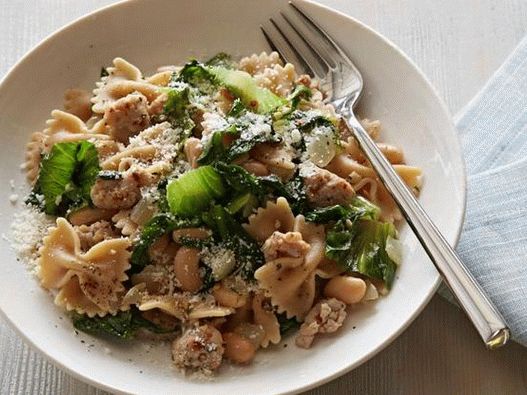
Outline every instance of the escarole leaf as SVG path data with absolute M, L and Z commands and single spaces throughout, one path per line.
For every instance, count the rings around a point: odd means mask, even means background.
M 207 66 L 213 66 L 222 67 L 226 69 L 234 69 L 236 65 L 232 58 L 229 54 L 222 52 L 220 52 L 208 60 L 205 64 Z
M 297 330 L 301 324 L 297 321 L 296 317 L 288 318 L 287 317 L 285 313 L 281 313 L 276 315 L 279 325 L 280 334 L 283 335 L 293 330 Z
M 251 192 L 259 196 L 263 195 L 265 191 L 263 187 L 260 183 L 259 178 L 250 173 L 242 167 L 234 164 L 228 164 L 221 162 L 217 162 L 213 166 L 221 176 L 230 189 L 238 193 Z
M 223 207 L 219 205 L 213 205 L 208 212 L 204 213 L 202 217 L 205 224 L 212 230 L 216 237 L 221 242 L 224 247 L 233 251 L 236 258 L 236 267 L 235 271 L 239 273 L 246 279 L 252 279 L 255 270 L 264 264 L 264 258 L 257 242 L 248 234 L 237 220 Z
M 382 280 L 389 289 L 394 280 L 397 263 L 391 258 L 397 255 L 392 249 L 398 244 L 392 242 L 397 238 L 397 232 L 393 224 L 378 221 L 379 209 L 364 198 L 356 197 L 349 206 L 339 205 L 315 210 L 305 215 L 307 220 L 320 223 L 335 222 L 326 235 L 326 256 L 336 262 L 349 272 L 357 272 L 374 279 Z
M 302 84 L 296 86 L 294 90 L 287 98 L 287 99 L 290 104 L 290 112 L 295 111 L 302 100 L 309 100 L 312 96 L 312 90 L 306 86 Z
M 132 272 L 137 272 L 141 268 L 149 264 L 150 262 L 150 258 L 148 252 L 150 246 L 162 236 L 176 229 L 191 227 L 197 227 L 201 225 L 201 219 L 199 218 L 185 219 L 179 218 L 169 213 L 160 213 L 151 218 L 145 225 L 140 235 L 139 239 L 134 245 L 131 257 Z
M 228 114 L 226 114 L 230 117 L 237 117 L 245 112 L 245 107 L 239 98 L 236 98 L 233 103 L 231 108 Z
M 327 223 L 333 221 L 340 221 L 349 220 L 353 222 L 358 219 L 362 219 L 377 220 L 379 213 L 379 208 L 364 198 L 359 196 L 356 196 L 349 205 L 337 205 L 326 207 L 316 209 L 307 213 L 305 217 L 309 221 L 319 223 Z
M 202 153 L 198 159 L 198 163 L 201 165 L 205 165 L 210 164 L 216 161 L 221 161 L 225 159 L 228 150 L 224 143 L 224 137 L 227 135 L 234 135 L 238 134 L 238 130 L 236 125 L 231 125 L 223 130 L 213 132 L 212 136 L 210 138 L 204 148 Z
M 173 214 L 183 217 L 190 217 L 198 214 L 208 207 L 213 200 L 223 197 L 226 193 L 221 176 L 217 172 L 212 166 L 203 166 L 185 173 L 177 179 L 170 181 L 167 187 L 167 199 L 170 210 Z
M 149 321 L 142 317 L 139 311 L 135 308 L 131 309 L 132 310 L 120 312 L 115 315 L 107 315 L 103 317 L 89 317 L 85 315 L 81 315 L 76 313 L 72 315 L 72 321 L 73 325 L 76 329 L 89 334 L 97 336 L 108 336 L 125 340 L 133 339 L 136 335 L 138 330 L 142 328 L 154 333 L 168 333 L 175 330 L 162 328 Z
M 238 205 L 245 200 L 247 204 L 242 208 L 246 209 L 253 208 L 256 203 L 255 199 L 263 203 L 267 195 L 272 195 L 276 197 L 283 197 L 287 199 L 294 213 L 299 214 L 303 213 L 307 210 L 308 204 L 302 178 L 298 174 L 289 181 L 284 183 L 275 175 L 260 177 L 255 176 L 240 166 L 232 164 L 227 164 L 223 162 L 217 162 L 213 166 L 223 179 L 229 190 L 233 191 L 237 194 L 235 199 L 231 201 L 230 211 L 235 208 L 242 209 Z
M 173 75 L 171 83 L 172 85 L 178 82 L 184 82 L 193 86 L 206 93 L 210 93 L 211 88 L 212 88 L 218 84 L 214 75 L 209 70 L 208 66 L 205 65 L 196 60 L 192 60 L 184 65 L 178 74 Z
M 318 126 L 322 126 L 335 127 L 335 121 L 323 115 L 316 111 L 300 112 L 302 111 L 294 111 L 292 118 L 295 122 L 298 128 L 303 132 L 307 132 Z
M 63 215 L 71 207 L 90 203 L 90 191 L 100 169 L 97 150 L 93 144 L 87 141 L 75 142 L 58 143 L 52 146 L 51 152 L 43 158 L 38 179 L 33 192 L 44 196 L 43 210 L 49 215 Z
M 266 88 L 259 87 L 253 77 L 249 74 L 240 70 L 231 70 L 215 66 L 209 68 L 211 74 L 215 76 L 216 80 L 218 81 L 242 101 L 245 106 L 255 112 L 262 114 L 271 112 L 280 106 L 286 103 L 286 100 L 276 95 Z
M 286 104 L 287 100 L 276 95 L 266 88 L 259 87 L 253 77 L 244 71 L 232 69 L 233 64 L 228 62 L 224 54 L 223 56 L 212 58 L 206 65 L 194 60 L 186 64 L 175 78 L 176 81 L 182 81 L 190 84 L 196 87 L 203 92 L 210 93 L 211 89 L 216 86 L 222 86 L 226 88 L 235 96 L 240 99 L 244 106 L 254 112 L 262 114 L 269 113 L 282 105 Z
M 229 148 L 225 156 L 225 161 L 231 162 L 243 155 L 247 153 L 258 144 L 269 142 L 273 143 L 279 142 L 280 138 L 277 136 L 272 134 L 270 135 L 261 135 L 245 136 L 242 134 L 239 138 L 234 141 Z
M 246 112 L 245 116 L 240 116 L 237 118 L 228 118 L 230 124 L 222 130 L 215 131 L 209 139 L 202 153 L 198 159 L 198 163 L 202 165 L 209 164 L 219 161 L 229 163 L 247 153 L 258 144 L 265 143 L 276 143 L 282 140 L 277 134 L 273 132 L 270 125 L 271 121 L 271 117 L 266 115 L 259 115 Z M 234 141 L 228 145 L 225 144 L 224 138 L 229 135 L 235 137 Z
M 259 182 L 266 187 L 268 191 L 277 197 L 284 197 L 289 203 L 292 210 L 295 215 L 302 214 L 308 210 L 308 201 L 304 186 L 303 178 L 297 173 L 291 180 L 285 183 L 282 183 L 279 178 L 274 175 L 260 177 Z
M 163 113 L 167 120 L 175 127 L 179 127 L 189 135 L 195 125 L 189 112 L 190 108 L 189 107 L 191 103 L 190 96 L 190 90 L 188 86 L 174 84 L 170 87 L 162 89 L 168 95 L 163 109 Z
M 388 238 L 396 238 L 396 230 L 393 224 L 376 221 L 366 220 L 358 220 L 353 225 L 350 230 L 344 231 L 333 231 L 328 232 L 326 240 L 326 255 L 340 264 L 349 272 L 357 272 L 375 279 L 382 280 L 389 289 L 393 282 L 397 265 L 389 256 L 386 248 Z

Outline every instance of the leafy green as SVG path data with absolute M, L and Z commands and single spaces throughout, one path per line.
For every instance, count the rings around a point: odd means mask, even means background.
M 287 98 L 290 104 L 290 110 L 291 112 L 297 109 L 298 106 L 302 100 L 309 100 L 312 96 L 312 90 L 303 84 L 298 84 L 294 90 Z
M 243 155 L 247 153 L 258 144 L 263 143 L 269 142 L 274 143 L 282 141 L 277 135 L 273 134 L 268 135 L 262 134 L 256 134 L 252 136 L 248 137 L 242 135 L 233 142 L 229 148 L 225 156 L 224 160 L 227 162 L 231 162 Z
M 203 285 L 200 291 L 204 292 L 208 290 L 214 286 L 216 282 L 216 279 L 214 278 L 212 269 L 209 266 L 205 265 L 201 265 L 204 271 L 204 274 L 202 278 L 203 284 Z
M 249 192 L 241 194 L 236 197 L 229 202 L 226 208 L 229 213 L 233 215 L 241 211 L 243 216 L 245 217 L 249 216 L 256 207 L 258 207 L 258 200 L 255 195 Z
M 178 74 L 173 75 L 172 79 L 169 85 L 177 84 L 177 82 L 184 82 L 197 88 L 204 93 L 210 93 L 211 89 L 218 85 L 215 75 L 211 73 L 208 67 L 196 60 L 192 60 L 184 65 Z
M 386 243 L 388 238 L 396 238 L 397 234 L 396 230 L 393 224 L 369 220 L 357 220 L 349 229 L 337 231 L 333 230 L 329 231 L 326 238 L 326 256 L 336 261 L 349 272 L 357 272 L 372 278 L 382 280 L 389 289 L 393 282 L 397 265 L 389 256 L 386 250 Z
M 231 108 L 228 114 L 227 113 L 228 117 L 237 117 L 244 113 L 245 111 L 245 107 L 242 102 L 239 98 L 236 98 L 233 103 Z
M 164 90 L 167 95 L 167 100 L 164 105 L 163 112 L 169 122 L 176 127 L 182 128 L 186 135 L 185 137 L 189 137 L 191 132 L 195 125 L 190 113 L 190 107 L 191 103 L 190 94 L 190 90 L 188 86 L 174 85 Z
M 220 52 L 208 60 L 205 64 L 207 66 L 215 66 L 222 67 L 226 69 L 234 69 L 236 65 L 232 58 L 229 54 L 222 52 Z
M 364 198 L 357 195 L 348 206 L 341 205 L 337 205 L 326 207 L 316 209 L 307 213 L 305 216 L 308 221 L 319 223 L 328 223 L 332 221 L 342 221 L 349 220 L 353 222 L 358 219 L 364 219 L 377 220 L 379 213 L 379 208 Z
M 210 72 L 221 85 L 224 86 L 232 93 L 242 101 L 245 106 L 255 112 L 262 114 L 270 113 L 277 108 L 286 103 L 286 100 L 276 95 L 268 89 L 259 87 L 253 77 L 249 74 L 240 70 L 232 70 L 217 66 L 207 68 Z
M 113 337 L 125 340 L 129 340 L 134 338 L 138 330 L 142 328 L 155 333 L 166 333 L 173 332 L 173 330 L 164 329 L 143 318 L 138 310 L 134 309 L 120 312 L 115 315 L 107 315 L 103 317 L 96 316 L 91 318 L 85 315 L 73 314 L 72 319 L 73 325 L 76 329 L 95 336 L 107 335 Z
M 390 288 L 394 278 L 397 265 L 389 256 L 386 249 L 388 238 L 396 238 L 397 234 L 395 227 L 390 223 L 383 223 L 378 221 L 379 209 L 374 205 L 362 197 L 356 197 L 349 206 L 337 205 L 313 210 L 305 215 L 308 221 L 327 224 L 335 222 L 326 235 L 326 249 L 325 253 L 327 257 L 334 260 L 348 272 L 357 272 L 369 277 L 384 281 L 387 287 Z
M 267 142 L 274 143 L 282 141 L 276 133 L 253 133 L 242 133 L 252 127 L 254 122 L 258 122 L 253 118 L 244 117 L 242 118 L 230 118 L 231 124 L 224 129 L 215 131 L 212 135 L 199 158 L 198 163 L 202 165 L 209 164 L 219 161 L 230 163 L 241 156 L 247 153 L 258 144 Z M 237 135 L 235 141 L 226 147 L 223 140 L 225 135 Z M 264 122 L 271 123 L 271 118 L 266 116 Z
M 167 200 L 171 212 L 182 217 L 188 217 L 197 215 L 203 210 L 207 208 L 212 201 L 225 195 L 225 190 L 221 176 L 216 171 L 212 166 L 202 166 L 184 174 L 177 179 L 170 181 L 167 187 Z
M 163 212 L 167 212 L 170 210 L 169 207 L 167 198 L 166 193 L 167 186 L 168 184 L 168 178 L 164 178 L 158 183 L 156 191 L 157 190 L 156 196 L 157 200 L 157 205 L 159 209 L 159 211 Z
M 131 258 L 132 271 L 137 272 L 143 267 L 150 263 L 150 258 L 148 252 L 150 246 L 162 236 L 176 229 L 190 227 L 196 227 L 201 225 L 201 221 L 199 218 L 183 219 L 177 217 L 169 213 L 160 213 L 151 218 L 145 225 L 138 240 L 133 247 Z
M 94 145 L 87 141 L 58 143 L 52 147 L 49 154 L 44 157 L 41 163 L 40 173 L 33 192 L 44 196 L 44 210 L 47 214 L 56 215 L 62 215 L 71 207 L 87 204 L 90 200 L 90 190 L 95 181 L 100 170 L 97 151 Z
M 264 263 L 264 257 L 257 243 L 243 228 L 225 208 L 219 205 L 213 205 L 208 212 L 203 214 L 203 221 L 213 232 L 218 242 L 221 242 L 224 247 L 233 251 L 235 255 L 237 266 L 236 271 L 246 278 L 251 279 L 253 278 L 254 271 Z
M 303 133 L 309 133 L 316 127 L 326 126 L 333 128 L 336 126 L 335 121 L 315 111 L 302 111 L 296 110 L 291 114 L 291 118 L 297 128 Z
M 304 188 L 303 179 L 298 173 L 295 177 L 286 183 L 282 183 L 279 178 L 274 175 L 267 176 L 259 178 L 259 182 L 269 189 L 267 190 L 278 197 L 281 196 L 287 199 L 293 212 L 296 214 L 301 214 L 308 210 L 308 202 L 306 193 Z
M 280 334 L 283 335 L 291 331 L 292 330 L 296 330 L 299 328 L 300 324 L 296 319 L 295 317 L 291 318 L 288 319 L 285 313 L 281 313 L 283 314 L 277 314 L 277 318 L 280 328 Z
M 224 160 L 227 154 L 227 148 L 224 144 L 224 136 L 230 134 L 234 135 L 238 133 L 237 125 L 231 125 L 223 130 L 214 132 L 205 146 L 202 153 L 198 159 L 198 163 L 201 165 L 207 165 L 219 161 Z
M 298 175 L 289 181 L 284 183 L 275 175 L 260 177 L 255 176 L 240 166 L 221 162 L 215 162 L 214 167 L 222 177 L 229 189 L 241 195 L 249 193 L 263 203 L 266 196 L 271 194 L 277 197 L 281 196 L 286 198 L 295 214 L 304 213 L 308 207 L 307 197 L 304 190 L 302 178 Z
M 217 162 L 213 165 L 216 170 L 222 177 L 229 189 L 239 193 L 251 192 L 261 197 L 265 192 L 265 190 L 261 184 L 259 178 L 250 173 L 242 167 L 234 164 L 227 164 L 223 162 Z
M 213 88 L 218 86 L 222 86 L 226 88 L 235 96 L 240 99 L 244 106 L 255 112 L 262 114 L 269 113 L 282 105 L 287 103 L 286 99 L 281 98 L 265 88 L 259 87 L 253 77 L 244 71 L 232 69 L 230 65 L 226 68 L 226 57 L 220 57 L 213 60 L 211 65 L 203 64 L 194 59 L 185 65 L 179 73 L 173 78 L 173 82 L 181 81 L 190 84 L 205 93 L 210 93 Z

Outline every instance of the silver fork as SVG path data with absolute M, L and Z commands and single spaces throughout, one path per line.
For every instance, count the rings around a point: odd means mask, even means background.
M 386 188 L 394 199 L 433 263 L 469 317 L 488 348 L 492 349 L 502 346 L 508 341 L 510 333 L 502 317 L 477 283 L 453 249 L 448 243 L 374 142 L 358 121 L 353 110 L 360 98 L 363 88 L 363 80 L 361 74 L 346 54 L 330 36 L 311 18 L 294 3 L 289 2 L 296 15 L 292 18 L 281 11 L 282 20 L 280 24 L 276 19 L 269 19 L 274 29 L 261 28 L 270 46 L 280 54 L 284 60 L 299 66 L 321 81 L 321 86 L 338 113 L 347 121 L 348 125 L 359 145 Z

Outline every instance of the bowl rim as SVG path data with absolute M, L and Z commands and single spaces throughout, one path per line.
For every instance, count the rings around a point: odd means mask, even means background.
M 306 3 L 313 7 L 322 9 L 345 19 L 382 41 L 408 64 L 412 70 L 418 75 L 437 101 L 440 109 L 446 116 L 450 128 L 453 133 L 452 140 L 455 155 L 459 160 L 461 173 L 460 186 L 461 200 L 460 214 L 455 225 L 455 232 L 452 242 L 454 247 L 458 244 L 466 215 L 467 195 L 467 182 L 466 167 L 461 147 L 459 134 L 455 133 L 456 128 L 450 111 L 435 87 L 411 58 L 389 39 L 366 24 L 352 16 L 314 0 L 292 0 L 297 3 Z M 279 394 L 295 394 L 312 389 L 335 379 L 351 371 L 366 362 L 388 346 L 407 329 L 428 304 L 442 281 L 440 275 L 436 272 L 436 279 L 426 294 L 418 308 L 411 314 L 401 326 L 376 347 L 353 363 L 340 369 L 325 377 L 294 389 L 281 392 Z M 30 61 L 35 54 L 51 44 L 55 37 L 65 34 L 79 24 L 85 22 L 99 15 L 121 7 L 128 3 L 137 3 L 143 0 L 121 0 L 96 9 L 75 19 L 49 34 L 26 52 L 8 71 L 0 81 L 0 92 L 12 77 L 20 66 Z M 82 374 L 63 363 L 58 359 L 50 355 L 26 336 L 22 329 L 16 325 L 0 306 L 0 315 L 23 341 L 40 355 L 60 369 L 77 379 L 101 389 L 115 393 L 128 394 L 120 389 Z M 292 2 L 289 0 L 279 0 L 285 2 Z

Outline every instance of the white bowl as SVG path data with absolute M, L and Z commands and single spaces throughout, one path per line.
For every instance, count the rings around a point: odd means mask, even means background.
M 16 258 L 7 241 L 1 240 L 0 264 L 3 280 L 0 289 L 0 309 L 15 329 L 32 345 L 62 368 L 80 379 L 114 392 L 157 394 L 173 392 L 200 394 L 210 392 L 236 394 L 288 393 L 308 389 L 338 376 L 362 363 L 392 341 L 416 316 L 433 294 L 439 281 L 438 275 L 409 229 L 403 225 L 401 235 L 404 246 L 404 259 L 391 294 L 375 303 L 354 309 L 342 330 L 333 336 L 322 337 L 309 351 L 296 348 L 291 341 L 260 353 L 252 365 L 240 368 L 227 367 L 211 382 L 192 381 L 177 374 L 171 367 L 169 346 L 148 349 L 139 343 L 116 344 L 96 339 L 84 334 L 75 335 L 70 322 Z M 2 166 L 0 170 L 0 182 L 5 185 L 0 193 L 0 227 L 7 234 L 15 208 L 9 202 L 9 180 L 13 179 L 17 185 L 23 185 L 24 177 L 19 168 L 29 133 L 43 128 L 51 110 L 61 106 L 63 91 L 70 87 L 92 88 L 101 68 L 117 56 L 124 57 L 148 73 L 165 64 L 181 63 L 192 56 L 205 57 L 222 50 L 239 56 L 269 49 L 258 27 L 269 17 L 288 7 L 287 2 L 280 0 L 196 0 L 192 2 L 168 0 L 122 2 L 98 11 L 69 25 L 42 42 L 16 65 L 0 85 L 0 125 Z M 421 166 L 426 177 L 420 201 L 452 245 L 457 241 L 464 213 L 465 191 L 464 167 L 455 131 L 447 110 L 425 77 L 403 53 L 380 35 L 354 19 L 314 3 L 298 1 L 301 6 L 334 36 L 356 63 L 364 75 L 365 89 L 360 114 L 383 121 L 383 140 L 403 146 L 409 163 Z

